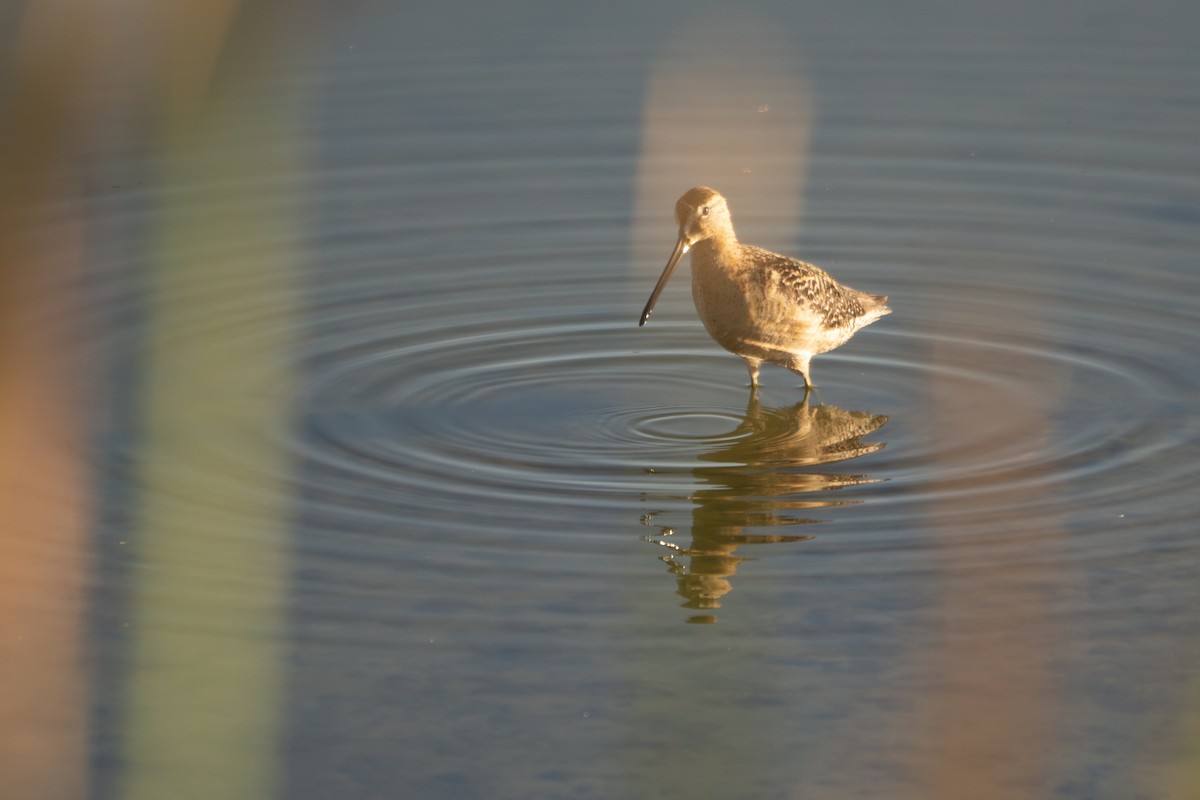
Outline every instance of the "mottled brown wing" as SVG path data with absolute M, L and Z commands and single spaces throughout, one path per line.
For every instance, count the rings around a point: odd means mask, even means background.
M 840 284 L 824 270 L 811 264 L 754 247 L 756 263 L 771 274 L 772 280 L 783 292 L 792 297 L 797 305 L 804 307 L 811 313 L 819 317 L 826 328 L 842 328 L 866 312 L 858 297 L 858 292 Z

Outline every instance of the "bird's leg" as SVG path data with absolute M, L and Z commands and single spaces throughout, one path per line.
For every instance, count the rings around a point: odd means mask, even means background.
M 761 363 L 761 359 L 755 359 L 742 356 L 747 367 L 750 377 L 752 389 L 757 389 L 759 385 L 758 381 L 759 367 Z
M 804 386 L 806 393 L 813 388 L 809 373 L 811 356 L 798 355 L 794 357 L 790 366 L 791 370 L 801 375 L 804 380 Z

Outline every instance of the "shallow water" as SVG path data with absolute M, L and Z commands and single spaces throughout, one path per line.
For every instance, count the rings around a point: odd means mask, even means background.
M 223 81 L 211 108 L 162 140 L 115 130 L 97 138 L 82 193 L 45 209 L 49 234 L 81 223 L 88 239 L 85 287 L 46 315 L 87 321 L 90 396 L 85 778 L 93 797 L 162 796 L 183 784 L 222 797 L 1185 797 L 1199 768 L 1196 485 L 1200 472 L 1200 149 L 1200 55 L 1192 6 L 1159 2 L 1151 10 L 1010 8 L 990 15 L 929 5 L 919 10 L 766 7 L 735 16 L 666 5 L 653 12 L 476 11 L 469 26 L 445 13 L 363 8 Z M 805 401 L 797 375 L 768 366 L 753 396 L 742 363 L 710 342 L 694 314 L 682 268 L 644 329 L 636 318 L 674 242 L 672 203 L 689 186 L 705 182 L 727 195 L 741 239 L 818 263 L 853 287 L 889 295 L 892 313 L 812 364 L 817 390 Z

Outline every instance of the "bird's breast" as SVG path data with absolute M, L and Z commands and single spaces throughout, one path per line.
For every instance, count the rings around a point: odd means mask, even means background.
M 766 350 L 774 350 L 805 334 L 800 328 L 809 328 L 797 315 L 798 308 L 771 280 L 768 272 L 719 255 L 708 248 L 695 248 L 692 257 L 692 295 L 699 317 L 711 337 L 726 349 L 739 354 L 764 355 Z M 761 348 L 764 353 L 756 353 Z

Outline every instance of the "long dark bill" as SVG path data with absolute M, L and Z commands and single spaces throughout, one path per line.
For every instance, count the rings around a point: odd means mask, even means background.
M 685 239 L 682 235 L 678 241 L 640 317 L 639 327 L 643 326 L 649 318 L 660 295 L 683 255 L 690 249 Z

